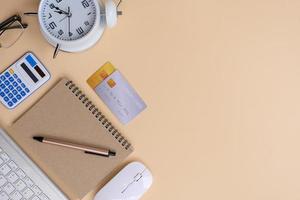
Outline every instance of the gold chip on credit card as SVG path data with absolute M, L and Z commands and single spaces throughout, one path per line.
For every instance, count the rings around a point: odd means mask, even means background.
M 110 62 L 107 62 L 90 77 L 87 81 L 88 84 L 94 89 L 105 79 L 113 73 L 116 69 Z

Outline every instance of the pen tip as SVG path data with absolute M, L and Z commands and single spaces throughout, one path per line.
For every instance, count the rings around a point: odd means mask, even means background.
M 34 136 L 33 139 L 40 142 L 43 142 L 44 137 L 36 136 Z
M 110 151 L 109 152 L 109 156 L 116 156 L 116 152 Z

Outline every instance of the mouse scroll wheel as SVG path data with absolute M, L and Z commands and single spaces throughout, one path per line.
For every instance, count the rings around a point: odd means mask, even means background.
M 134 181 L 138 182 L 142 177 L 143 177 L 141 173 L 139 173 L 134 177 Z

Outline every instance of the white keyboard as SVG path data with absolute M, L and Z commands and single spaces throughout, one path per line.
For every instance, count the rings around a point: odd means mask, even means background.
M 65 200 L 69 200 L 49 179 L 25 154 L 12 140 L 4 131 L 5 130 L 0 129 L 0 200 Z

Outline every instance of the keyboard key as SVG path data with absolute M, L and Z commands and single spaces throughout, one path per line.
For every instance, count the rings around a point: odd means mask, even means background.
M 36 195 L 38 195 L 42 194 L 42 193 L 41 189 L 37 186 L 36 185 L 31 188 Z
M 7 89 L 4 89 L 4 93 L 7 94 L 11 93 L 10 92 L 9 89 L 5 88 Z
M 7 87 L 10 83 L 7 79 L 4 83 Z
M 5 77 L 10 77 L 10 76 L 9 72 L 6 72 L 4 73 Z
M 20 169 L 16 171 L 16 174 L 22 179 L 26 177 L 26 176 L 22 169 Z
M 9 80 L 10 82 L 14 82 L 14 78 L 12 77 L 10 77 Z
M 1 89 L 5 89 L 5 84 L 3 82 L 0 86 Z
M 13 90 L 15 88 L 11 85 L 9 85 L 8 88 L 9 90 Z
M 1 81 L 5 81 L 6 80 L 5 76 L 1 76 L 0 79 Z
M 11 183 L 7 183 L 9 184 L 6 184 L 3 188 L 4 191 L 8 194 L 12 193 L 15 189 L 15 188 Z
M 16 87 L 18 86 L 18 83 L 17 82 L 13 82 L 13 86 Z
M 16 97 L 19 101 L 22 97 L 22 96 L 18 94 Z
M 3 162 L 7 162 L 11 159 L 10 158 L 6 153 L 2 153 L 1 155 L 0 153 L 0 157 L 5 161 Z
M 19 193 L 21 192 L 16 191 L 14 192 L 10 195 L 12 199 L 13 200 L 21 200 L 23 196 Z
M 17 93 L 17 90 L 13 90 L 12 93 L 15 95 L 17 95 L 18 91 Z
M 21 191 L 26 188 L 26 184 L 21 180 L 20 179 L 14 184 L 18 191 Z
M 18 92 L 19 92 L 23 89 L 19 86 L 16 88 Z
M 7 181 L 5 177 L 1 175 L 0 176 L 0 187 L 1 187 L 7 183 Z M 1 199 L 1 198 L 0 197 L 0 199 Z
M 14 78 L 18 78 L 18 75 L 16 74 L 13 75 Z
M 9 93 L 8 96 L 10 99 L 13 98 L 13 94 L 11 93 Z
M 16 182 L 19 178 L 16 173 L 12 172 L 7 176 L 7 180 L 12 183 Z
M 4 164 L 4 165 L 0 167 L 0 174 L 7 175 L 11 170 L 11 169 L 8 165 Z
M 27 88 L 25 88 L 26 93 L 29 93 L 31 91 Z
M 39 198 L 42 200 L 50 200 L 45 194 L 41 194 L 40 196 L 39 194 Z
M 17 81 L 18 83 L 22 83 L 21 79 L 18 78 Z
M 14 161 L 10 161 L 8 164 L 13 171 L 15 171 L 18 167 Z
M 5 95 L 4 91 L 3 93 L 2 91 L 0 94 L 1 97 L 4 97 Z
M 22 88 L 25 88 L 26 86 L 23 82 L 21 85 Z
M 30 199 L 34 194 L 32 190 L 28 188 L 27 188 L 22 192 L 22 196 L 23 195 L 25 199 Z
M 10 200 L 7 194 L 3 192 L 1 192 L 0 195 L 0 199 L 3 200 Z
M 32 187 L 34 184 L 32 180 L 28 177 L 26 177 L 23 179 L 24 181 L 28 187 Z

